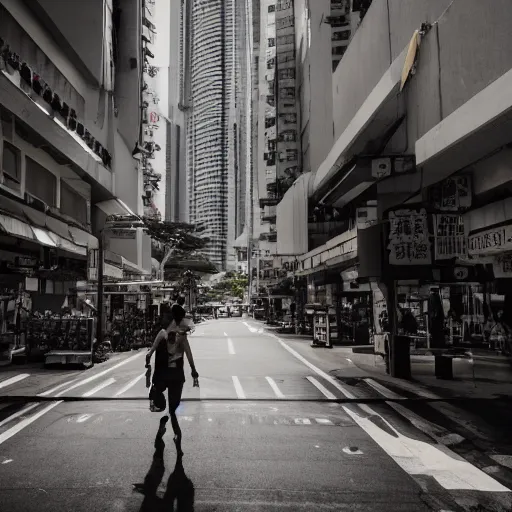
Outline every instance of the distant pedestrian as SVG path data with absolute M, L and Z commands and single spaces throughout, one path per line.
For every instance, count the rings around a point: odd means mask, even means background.
M 185 353 L 192 371 L 191 375 L 194 380 L 194 387 L 199 386 L 198 377 L 187 335 L 191 328 L 185 322 L 185 311 L 179 304 L 174 304 L 171 309 L 173 319 L 170 325 L 165 329 L 160 330 L 151 348 L 146 357 L 146 364 L 149 365 L 153 353 L 155 352 L 155 366 L 150 393 L 150 411 L 155 412 L 162 412 L 166 407 L 164 392 L 168 389 L 169 411 L 177 445 L 181 442 L 181 430 L 177 421 L 176 412 L 181 400 L 183 387 L 185 382 L 184 365 L 184 355 Z

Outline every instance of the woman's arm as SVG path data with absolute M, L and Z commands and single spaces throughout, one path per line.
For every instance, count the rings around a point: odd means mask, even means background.
M 188 339 L 185 338 L 183 342 L 184 344 L 184 350 L 188 361 L 192 371 L 192 377 L 195 379 L 199 378 L 196 370 L 190 345 Z
M 146 363 L 148 363 L 151 358 L 152 354 L 156 351 L 161 340 L 163 339 L 164 335 L 162 329 L 157 335 L 152 346 L 150 350 L 146 355 Z

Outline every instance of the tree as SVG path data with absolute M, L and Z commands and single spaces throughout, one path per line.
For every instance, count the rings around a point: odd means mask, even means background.
M 162 255 L 161 268 L 162 276 L 165 265 L 171 257 L 183 259 L 193 257 L 199 259 L 206 259 L 200 252 L 208 242 L 208 238 L 203 238 L 197 235 L 198 232 L 193 224 L 177 222 L 169 222 L 147 217 L 143 217 L 144 227 L 144 231 L 150 236 L 157 246 L 160 245 Z
M 217 301 L 230 298 L 234 298 L 243 299 L 248 285 L 248 279 L 246 275 L 242 273 L 232 272 L 227 272 L 219 282 L 215 284 L 207 291 L 206 295 L 210 300 Z

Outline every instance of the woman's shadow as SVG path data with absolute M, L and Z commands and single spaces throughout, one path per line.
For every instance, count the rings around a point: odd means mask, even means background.
M 164 455 L 165 444 L 163 440 L 163 436 L 166 431 L 166 424 L 169 418 L 166 416 L 160 420 L 160 425 L 156 436 L 154 445 L 155 449 L 151 466 L 146 476 L 143 484 L 134 484 L 134 491 L 138 492 L 144 495 L 144 499 L 139 512 L 157 512 L 162 511 L 193 512 L 195 491 L 193 483 L 186 475 L 183 466 L 183 453 L 181 449 L 180 443 L 175 441 L 178 453 L 174 470 L 169 476 L 165 493 L 157 492 L 165 472 Z

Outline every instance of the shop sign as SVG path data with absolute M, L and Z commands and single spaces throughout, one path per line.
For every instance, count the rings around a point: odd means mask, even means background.
M 432 186 L 429 193 L 431 205 L 434 209 L 444 211 L 457 211 L 471 207 L 472 201 L 471 175 L 461 175 L 448 178 L 437 184 Z
M 493 263 L 493 270 L 495 278 L 512 278 L 512 253 L 508 253 L 501 255 L 497 256 Z
M 99 264 L 98 266 L 99 250 L 97 249 L 88 249 L 88 254 L 87 277 L 88 281 L 98 281 L 98 270 Z
M 470 236 L 468 240 L 468 251 L 470 255 L 484 255 L 499 252 L 503 252 L 512 250 L 512 225 L 508 225 L 502 227 L 489 229 Z
M 135 229 L 111 229 L 110 228 L 109 233 L 110 238 L 115 239 L 119 239 L 134 240 L 136 237 L 137 230 Z
M 442 260 L 455 258 L 467 256 L 467 237 L 465 236 L 464 219 L 462 215 L 452 214 L 439 214 L 435 216 L 435 260 Z
M 389 260 L 390 265 L 429 265 L 432 263 L 431 252 L 431 244 L 429 240 L 428 222 L 426 210 L 422 209 L 419 211 L 406 209 L 389 212 L 390 228 L 388 250 L 390 251 Z

